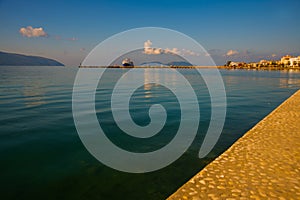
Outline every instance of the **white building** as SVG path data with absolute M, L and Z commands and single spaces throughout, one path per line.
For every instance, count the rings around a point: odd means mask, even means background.
M 236 67 L 238 66 L 242 66 L 247 63 L 241 62 L 235 62 L 231 61 L 229 65 L 229 66 Z
M 291 66 L 300 66 L 300 56 L 296 57 L 294 57 L 289 59 L 290 65 Z
M 269 63 L 269 61 L 265 60 L 261 60 L 259 63 L 264 66 L 268 65 Z
M 289 65 L 290 64 L 290 60 L 291 56 L 289 55 L 285 55 L 287 56 L 283 56 L 281 59 L 281 64 L 285 65 Z
M 287 56 L 283 56 L 281 59 L 280 63 L 284 65 L 295 66 L 300 66 L 300 56 L 296 57 L 293 57 L 289 55 L 285 55 Z

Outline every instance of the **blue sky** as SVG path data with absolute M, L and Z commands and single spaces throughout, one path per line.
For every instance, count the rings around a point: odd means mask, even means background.
M 96 1 L 51 1 L 45 0 L 41 1 L 35 0 L 22 1 L 10 0 L 0 0 L 0 21 L 1 29 L 0 50 L 4 51 L 43 56 L 56 59 L 69 66 L 78 65 L 93 48 L 100 42 L 112 35 L 129 29 L 148 26 L 170 28 L 186 34 L 198 41 L 215 59 L 218 65 L 227 60 L 243 60 L 248 61 L 266 58 L 277 59 L 284 54 L 300 55 L 300 11 L 300 0 L 254 0 L 250 1 L 236 0 L 225 1 L 215 0 L 187 0 L 183 1 L 169 0 L 163 0 L 157 1 L 153 0 L 125 1 L 118 0 Z M 29 27 L 41 28 L 47 36 L 31 37 L 22 36 L 19 29 Z

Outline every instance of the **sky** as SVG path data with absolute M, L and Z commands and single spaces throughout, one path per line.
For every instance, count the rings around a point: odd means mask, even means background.
M 95 46 L 110 36 L 129 29 L 143 27 L 160 27 L 172 29 L 183 33 L 193 38 L 204 47 L 214 59 L 217 64 L 224 64 L 228 60 L 249 62 L 264 59 L 278 59 L 285 54 L 300 55 L 300 0 L 230 0 L 226 1 L 216 0 L 186 0 L 182 1 L 170 0 L 135 0 L 130 1 L 114 0 L 81 1 L 74 0 L 70 1 L 38 0 L 0 0 L 0 51 L 42 56 L 58 60 L 68 66 L 78 66 Z

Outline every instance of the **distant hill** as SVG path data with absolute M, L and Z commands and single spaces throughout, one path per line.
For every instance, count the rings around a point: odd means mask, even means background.
M 47 58 L 36 56 L 30 56 L 19 54 L 3 52 L 0 51 L 0 65 L 11 66 L 63 66 L 65 65 L 55 60 Z
M 179 66 L 193 66 L 191 63 L 183 61 L 172 61 L 174 62 L 170 62 L 166 65 Z
M 138 65 L 145 66 L 169 66 L 161 62 L 157 61 L 153 61 L 151 62 L 144 62 Z
M 182 61 L 176 61 L 165 63 L 163 63 L 158 61 L 155 61 L 151 62 L 146 62 L 139 64 L 142 65 L 157 66 L 162 66 L 160 65 L 169 66 L 192 66 L 192 64 L 188 62 Z

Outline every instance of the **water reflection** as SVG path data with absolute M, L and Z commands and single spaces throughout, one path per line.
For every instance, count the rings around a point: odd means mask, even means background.
M 41 81 L 35 80 L 36 81 L 25 82 L 25 84 L 23 87 L 22 93 L 25 101 L 24 100 L 24 104 L 27 106 L 25 107 L 38 106 L 46 103 L 44 95 L 45 95 L 45 92 L 41 86 L 43 85 Z
M 286 78 L 280 78 L 279 81 L 279 87 L 282 88 L 286 88 L 295 87 L 293 86 L 298 85 L 300 88 L 300 80 L 295 78 L 288 77 Z
M 153 86 L 153 84 L 149 84 L 147 83 L 151 78 L 153 71 L 153 69 L 150 69 L 146 68 L 145 70 L 144 68 L 144 89 L 145 93 L 144 97 L 147 98 L 151 98 L 152 96 L 151 90 Z
M 158 84 L 148 84 L 149 80 L 153 80 L 157 83 L 161 81 L 161 82 L 170 84 L 175 87 L 177 79 L 176 77 L 176 73 L 173 71 L 177 69 L 165 68 L 167 69 L 148 68 L 144 68 L 144 82 L 145 98 L 149 98 L 153 97 L 152 94 L 151 90 L 152 90 L 154 86 L 158 86 Z
M 279 79 L 279 87 L 282 88 L 289 88 L 297 86 L 300 87 L 300 80 L 298 76 L 299 76 L 299 72 L 300 71 L 291 69 L 287 71 L 280 71 L 280 75 L 283 77 Z

